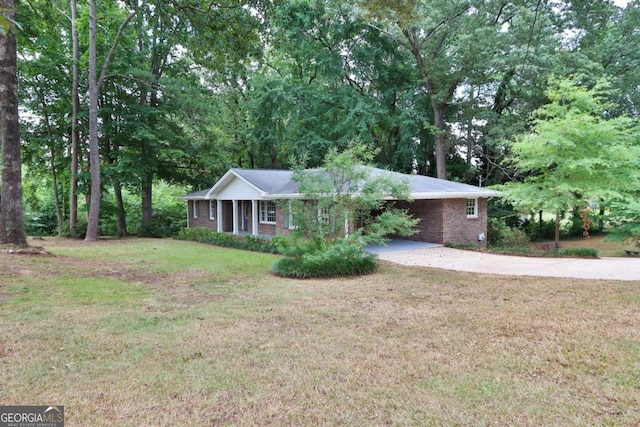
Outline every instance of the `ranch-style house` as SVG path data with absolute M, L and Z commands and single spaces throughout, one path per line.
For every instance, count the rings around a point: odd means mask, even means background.
M 293 172 L 289 170 L 269 170 L 232 168 L 211 188 L 179 197 L 187 202 L 187 227 L 204 227 L 235 234 L 248 234 L 265 236 L 288 235 L 295 226 L 292 215 L 284 201 L 305 198 L 298 190 L 300 183 L 293 180 Z M 499 196 L 498 191 L 425 176 L 404 174 L 371 167 L 371 175 L 390 174 L 393 179 L 408 179 L 412 201 L 388 201 L 400 208 L 406 209 L 416 218 L 420 219 L 416 233 L 409 239 L 433 243 L 472 244 L 486 248 L 487 218 L 487 199 Z

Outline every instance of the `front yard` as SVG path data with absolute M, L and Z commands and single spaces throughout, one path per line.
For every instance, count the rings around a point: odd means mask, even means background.
M 640 282 L 612 282 L 480 275 L 384 264 L 377 274 L 354 278 L 326 280 L 286 280 L 268 274 L 274 256 L 171 240 L 105 240 L 96 244 L 52 239 L 42 242 L 54 257 L 0 254 L 0 400 L 1 404 L 64 405 L 68 426 L 253 425 L 336 426 L 429 425 L 636 425 L 640 420 Z

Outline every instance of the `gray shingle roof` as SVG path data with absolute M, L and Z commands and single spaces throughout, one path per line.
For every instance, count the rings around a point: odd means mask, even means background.
M 186 200 L 193 200 L 204 199 L 204 197 L 209 190 L 210 189 L 206 189 L 204 190 L 203 190 L 191 193 L 178 197 L 179 199 Z
M 255 169 L 244 169 L 234 168 L 230 170 L 245 179 L 259 189 L 267 193 L 274 194 L 291 194 L 286 191 L 296 192 L 300 184 L 292 180 L 293 175 L 293 171 L 289 170 L 277 170 Z
M 377 168 L 370 168 L 370 172 L 373 177 L 387 175 L 395 179 L 407 179 L 409 182 L 412 198 L 417 199 L 463 198 L 488 198 L 500 195 L 497 191 L 466 184 L 418 175 L 409 175 Z M 297 194 L 300 184 L 293 180 L 293 172 L 288 170 L 245 169 L 232 168 L 229 172 L 239 177 L 273 198 L 279 196 L 293 196 Z M 202 199 L 209 190 L 204 190 L 180 197 L 185 200 L 196 199 Z

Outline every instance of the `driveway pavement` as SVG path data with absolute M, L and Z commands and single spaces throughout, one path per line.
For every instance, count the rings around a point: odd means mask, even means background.
M 394 242 L 385 250 L 371 250 L 378 253 L 379 259 L 390 261 L 401 265 L 429 267 L 460 271 L 502 275 L 515 275 L 599 279 L 634 281 L 640 281 L 640 258 L 629 257 L 623 258 L 582 259 L 576 258 L 546 258 L 524 257 L 491 254 L 450 248 L 428 244 L 431 247 L 413 246 L 413 242 Z

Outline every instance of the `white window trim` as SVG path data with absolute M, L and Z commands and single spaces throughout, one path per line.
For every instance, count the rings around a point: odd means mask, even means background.
M 216 219 L 217 209 L 217 200 L 209 200 L 209 220 L 213 220 L 212 221 Z
M 326 226 L 330 225 L 331 221 L 331 207 L 329 206 L 324 206 L 321 208 L 317 208 L 317 213 L 318 223 L 322 225 L 322 226 Z
M 466 201 L 466 217 L 469 219 L 473 219 L 478 218 L 478 209 L 479 203 L 478 198 L 468 198 Z M 469 202 L 473 200 L 473 213 L 469 213 L 470 206 Z
M 259 204 L 259 223 L 264 224 L 268 224 L 275 225 L 277 221 L 276 205 L 274 201 L 266 200 L 261 200 Z M 274 221 L 269 221 L 262 218 L 268 218 L 268 207 L 271 203 L 274 209 Z
M 198 202 L 197 200 L 193 200 L 192 211 L 192 215 L 193 219 L 198 219 L 199 212 L 199 207 Z
M 286 229 L 293 230 L 298 229 L 298 225 L 296 223 L 296 218 L 294 214 L 294 209 L 292 204 L 291 201 L 289 201 L 285 215 L 285 222 L 284 226 Z

